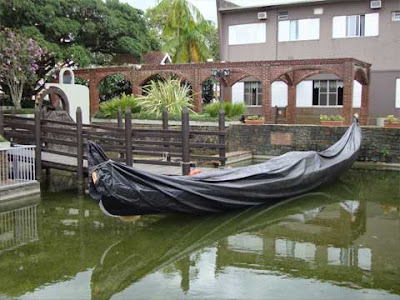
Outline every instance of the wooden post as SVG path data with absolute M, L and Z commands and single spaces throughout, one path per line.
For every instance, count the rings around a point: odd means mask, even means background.
M 3 108 L 4 107 L 0 106 L 0 135 L 4 137 L 4 119 Z
M 162 114 L 162 126 L 163 130 L 168 130 L 169 125 L 168 122 L 168 112 L 166 108 L 164 107 Z M 167 158 L 166 156 L 167 161 L 171 161 L 170 150 L 170 149 L 169 145 L 164 145 L 165 152 L 167 152 Z M 169 138 L 165 137 L 164 139 L 165 141 L 169 141 Z
M 225 166 L 226 160 L 225 162 L 226 157 L 225 140 L 225 135 L 219 135 L 219 157 L 224 159 L 225 160 L 221 161 L 221 166 Z M 222 107 L 219 111 L 219 131 L 225 133 L 225 112 L 223 108 Z
M 40 112 L 40 108 L 36 107 L 34 112 L 35 126 L 35 147 L 36 145 L 35 152 L 35 167 L 36 177 L 37 181 L 41 182 L 41 173 L 42 169 L 41 162 L 41 125 Z
M 185 107 L 182 111 L 182 174 L 185 175 L 189 175 L 190 171 L 190 149 L 189 138 L 190 134 L 189 117 L 189 112 L 187 107 Z
M 125 112 L 125 139 L 126 159 L 126 163 L 128 166 L 132 166 L 133 164 L 132 151 L 132 126 L 131 113 L 131 109 L 127 108 Z
M 11 116 L 15 116 L 16 114 L 15 107 L 11 107 L 10 111 L 11 115 Z M 15 126 L 12 125 L 11 128 L 11 132 L 14 132 L 15 130 Z M 15 121 L 15 119 L 12 119 L 10 120 Z
M 118 107 L 117 115 L 118 123 L 118 128 L 124 128 L 122 113 L 121 107 Z M 124 158 L 124 153 L 122 151 L 119 153 L 119 157 L 121 160 L 121 162 Z M 123 143 L 118 143 L 118 145 L 123 146 Z
M 77 172 L 78 190 L 80 194 L 84 194 L 84 178 L 83 157 L 83 136 L 82 115 L 82 111 L 80 107 L 78 107 L 76 111 L 76 120 L 77 136 L 76 134 L 77 142 Z

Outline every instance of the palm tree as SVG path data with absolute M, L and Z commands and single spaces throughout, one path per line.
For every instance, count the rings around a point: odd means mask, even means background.
M 210 30 L 210 26 L 214 26 L 210 22 L 206 21 L 198 9 L 187 0 L 161 0 L 157 6 L 147 12 L 151 22 L 155 23 L 159 30 L 163 40 L 163 48 L 172 54 L 173 61 L 180 63 L 204 61 L 210 57 L 210 53 L 206 36 Z

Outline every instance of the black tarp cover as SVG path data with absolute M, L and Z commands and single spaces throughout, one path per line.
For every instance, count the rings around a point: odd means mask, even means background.
M 321 152 L 311 151 L 289 152 L 260 164 L 225 170 L 212 171 L 192 176 L 166 176 L 143 171 L 109 159 L 100 146 L 92 142 L 88 142 L 89 184 L 89 191 L 92 198 L 96 200 L 102 209 L 110 215 L 118 216 L 169 213 L 212 213 L 258 205 L 303 194 L 321 185 L 336 179 L 340 174 L 351 166 L 356 159 L 360 150 L 362 137 L 360 128 L 356 119 L 339 141 L 326 150 Z M 95 171 L 98 179 L 94 185 L 91 175 Z

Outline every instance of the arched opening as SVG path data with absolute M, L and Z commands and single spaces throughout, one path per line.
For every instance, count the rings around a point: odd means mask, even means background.
M 288 104 L 288 86 L 286 82 L 285 81 L 277 80 L 278 81 L 274 81 L 271 85 L 271 104 L 272 108 L 273 118 L 276 123 L 286 123 L 287 121 L 287 116 L 286 111 Z
M 83 85 L 87 87 L 89 87 L 90 81 L 81 77 L 79 77 L 75 76 L 75 84 Z
M 146 95 L 146 87 L 150 85 L 152 81 L 158 81 L 175 80 L 181 80 L 181 86 L 185 86 L 185 85 L 190 87 L 191 95 L 193 90 L 191 84 L 189 81 L 174 73 L 169 73 L 163 74 L 159 73 L 151 76 L 145 79 L 140 86 L 143 95 Z
M 132 94 L 132 84 L 127 78 L 120 74 L 113 74 L 107 76 L 101 80 L 98 86 L 99 96 L 100 102 L 108 101 L 114 98 L 118 98 L 124 93 L 127 95 Z
M 256 78 L 252 76 L 248 76 L 238 81 L 232 85 L 232 103 L 242 103 L 246 106 L 247 110 L 246 114 L 253 115 L 262 115 L 262 104 L 263 100 L 262 91 L 262 83 Z
M 295 92 L 296 96 L 295 101 L 296 116 L 295 123 L 312 124 L 319 124 L 321 115 L 342 115 L 342 111 L 344 96 L 344 85 L 342 79 L 336 75 L 331 73 L 319 73 L 319 74 L 306 77 L 296 85 Z

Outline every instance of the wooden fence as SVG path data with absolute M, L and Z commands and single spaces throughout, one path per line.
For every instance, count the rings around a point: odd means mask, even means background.
M 69 157 L 77 158 L 76 166 L 65 166 L 65 169 L 77 172 L 78 182 L 83 182 L 86 146 L 88 141 L 95 141 L 115 160 L 124 162 L 129 165 L 136 163 L 142 163 L 175 166 L 182 166 L 182 175 L 188 175 L 191 167 L 196 161 L 219 161 L 222 166 L 226 162 L 225 117 L 223 109 L 219 114 L 219 125 L 217 130 L 191 130 L 189 123 L 189 114 L 188 109 L 183 109 L 180 129 L 170 129 L 168 122 L 168 113 L 164 109 L 161 128 L 144 128 L 132 126 L 131 111 L 127 108 L 124 119 L 121 110 L 118 111 L 118 122 L 116 126 L 108 125 L 82 124 L 82 113 L 79 107 L 76 112 L 76 123 L 41 119 L 41 111 L 37 107 L 33 118 L 17 116 L 13 113 L 4 115 L 0 108 L 0 134 L 15 143 L 24 143 L 36 145 L 36 173 L 39 180 L 42 167 L 63 168 L 41 160 L 41 156 L 43 152 Z M 211 142 L 205 142 L 208 138 L 199 139 L 199 137 L 211 137 Z M 203 150 L 207 150 L 206 155 Z

